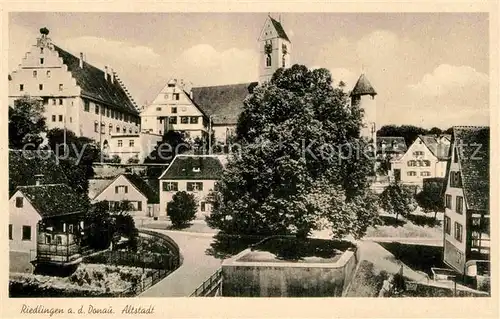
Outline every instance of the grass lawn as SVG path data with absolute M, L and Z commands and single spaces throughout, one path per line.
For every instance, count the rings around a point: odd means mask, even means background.
M 346 294 L 346 297 L 377 297 L 380 290 L 382 286 L 383 281 L 386 277 L 387 273 L 384 271 L 379 271 L 372 262 L 366 260 L 362 260 L 359 265 L 359 267 Z
M 430 226 L 421 223 L 417 224 L 409 218 L 405 220 L 399 217 L 398 221 L 392 216 L 382 215 L 380 218 L 384 224 L 376 227 L 371 227 L 367 229 L 366 237 L 389 237 L 412 238 L 416 237 L 429 238 L 442 238 L 442 226 L 439 224 L 434 226 Z M 418 218 L 416 214 L 413 218 Z

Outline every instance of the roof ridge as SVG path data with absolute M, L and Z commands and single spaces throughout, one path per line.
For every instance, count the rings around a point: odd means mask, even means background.
M 256 83 L 258 83 L 257 81 L 254 81 L 250 82 L 241 83 L 227 84 L 218 85 L 200 86 L 193 86 L 192 89 L 210 88 L 217 87 L 226 87 L 231 86 L 244 85 L 248 85 Z
M 30 188 L 34 187 L 51 186 L 61 186 L 70 187 L 66 184 L 62 183 L 50 183 L 52 184 L 48 184 L 32 185 L 21 185 L 16 187 L 19 188 Z

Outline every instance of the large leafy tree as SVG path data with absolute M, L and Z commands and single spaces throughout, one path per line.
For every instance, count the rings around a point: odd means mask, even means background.
M 435 134 L 436 130 L 434 129 L 431 133 L 430 130 L 423 128 L 411 125 L 403 125 L 399 126 L 395 125 L 385 125 L 380 128 L 377 132 L 377 136 L 385 136 L 404 137 L 407 146 L 411 145 L 417 138 L 419 135 L 432 134 Z
M 371 160 L 363 154 L 366 144 L 358 137 L 362 123 L 362 111 L 358 108 L 349 106 L 347 94 L 339 87 L 333 87 L 330 72 L 325 69 L 310 70 L 300 65 L 295 65 L 290 68 L 277 70 L 270 82 L 258 87 L 245 99 L 243 111 L 238 122 L 236 140 L 241 146 L 240 152 L 234 156 L 230 156 L 225 171 L 219 184 L 220 196 L 212 196 L 216 201 L 211 216 L 207 218 L 209 225 L 226 233 L 267 235 L 280 234 L 293 234 L 299 237 L 307 237 L 313 229 L 328 226 L 338 238 L 349 234 L 359 238 L 376 219 L 375 203 L 368 189 L 367 175 L 373 174 L 373 165 Z
M 170 163 L 176 155 L 184 153 L 191 149 L 191 145 L 186 136 L 183 132 L 179 131 L 168 130 L 163 136 L 162 139 L 144 160 L 144 164 L 164 164 L 166 165 Z M 147 166 L 146 174 L 150 179 L 158 178 L 165 169 L 165 166 Z
M 8 122 L 9 130 L 9 147 L 15 149 L 22 149 L 27 144 L 32 144 L 30 149 L 35 149 L 44 141 L 40 134 L 46 130 L 46 121 L 43 114 L 44 110 L 44 107 L 40 100 L 32 99 L 28 95 L 14 101 L 14 107 L 9 106 Z
M 424 184 L 423 190 L 418 193 L 415 197 L 418 204 L 422 209 L 425 213 L 434 212 L 434 219 L 437 220 L 437 212 L 444 212 L 444 200 L 443 195 L 444 179 L 436 179 Z
M 193 194 L 188 193 L 184 191 L 175 193 L 171 201 L 167 204 L 167 213 L 172 223 L 175 228 L 179 228 L 186 227 L 191 220 L 195 219 L 197 208 L 197 203 Z
M 383 192 L 379 195 L 379 199 L 380 207 L 390 214 L 394 214 L 397 222 L 399 216 L 405 216 L 409 214 L 415 210 L 417 206 L 416 202 L 414 198 L 414 193 L 413 189 L 408 186 L 404 185 L 400 183 L 392 183 L 385 188 Z

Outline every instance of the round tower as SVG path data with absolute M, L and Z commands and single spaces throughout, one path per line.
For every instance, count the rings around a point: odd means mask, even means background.
M 360 132 L 360 136 L 366 139 L 370 142 L 376 144 L 376 133 L 377 129 L 376 118 L 376 101 L 375 97 L 377 93 L 365 75 L 366 74 L 361 74 L 353 89 L 350 94 L 351 100 L 351 105 L 356 106 L 363 110 L 363 126 Z

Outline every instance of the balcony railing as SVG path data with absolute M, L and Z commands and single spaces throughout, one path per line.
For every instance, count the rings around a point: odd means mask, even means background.
M 76 260 L 80 257 L 80 247 L 77 243 L 67 244 L 55 244 L 37 243 L 37 255 L 36 259 L 40 261 L 68 262 Z

